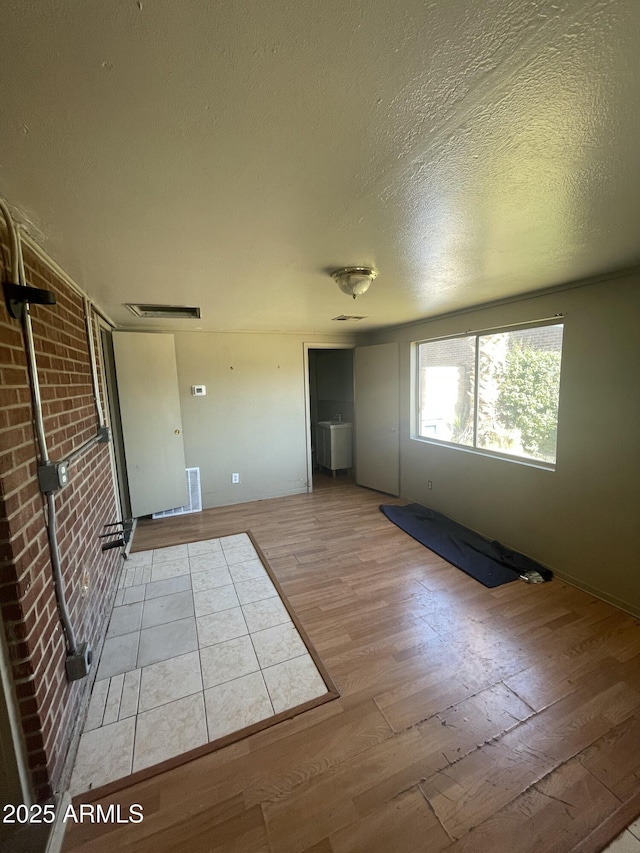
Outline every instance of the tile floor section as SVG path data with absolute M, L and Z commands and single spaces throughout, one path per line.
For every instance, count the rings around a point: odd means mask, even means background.
M 178 755 L 329 692 L 247 534 L 242 534 L 132 554 L 125 564 L 98 669 L 69 790 L 72 796 L 115 780 Z
M 604 853 L 640 853 L 640 818 L 635 821 L 605 849 Z

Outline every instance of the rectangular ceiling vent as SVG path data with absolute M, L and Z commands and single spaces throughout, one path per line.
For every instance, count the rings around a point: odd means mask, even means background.
M 356 322 L 367 318 L 365 316 L 351 315 L 340 315 L 331 319 L 334 321 L 339 321 Z
M 126 307 L 137 317 L 146 318 L 169 319 L 199 319 L 201 315 L 199 307 L 132 303 L 125 303 Z

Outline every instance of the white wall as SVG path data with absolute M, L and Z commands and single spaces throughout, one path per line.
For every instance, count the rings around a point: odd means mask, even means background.
M 401 354 L 401 493 L 404 498 L 430 506 L 493 539 L 497 539 L 553 568 L 557 574 L 638 615 L 640 610 L 640 273 L 394 330 L 371 337 L 370 342 L 399 341 Z M 549 317 L 558 313 L 566 313 L 563 353 L 556 468 L 554 472 L 410 439 L 411 341 Z M 433 491 L 427 490 L 427 480 L 433 481 Z
M 188 332 L 175 334 L 176 354 L 187 467 L 200 466 L 204 508 L 298 493 L 307 491 L 307 474 L 304 363 L 304 343 L 349 343 L 347 338 L 309 335 Z M 192 397 L 192 384 L 204 384 L 208 388 L 206 397 Z M 231 485 L 232 472 L 240 473 L 241 484 Z

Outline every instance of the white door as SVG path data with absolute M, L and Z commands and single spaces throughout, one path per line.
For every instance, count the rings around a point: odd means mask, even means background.
M 399 359 L 397 342 L 356 348 L 354 363 L 355 405 L 355 459 L 356 481 L 359 485 L 397 496 L 400 490 L 399 479 Z
M 132 515 L 138 517 L 185 505 L 188 501 L 180 404 L 179 399 L 174 336 L 169 334 L 113 332 L 113 342 L 124 447 Z

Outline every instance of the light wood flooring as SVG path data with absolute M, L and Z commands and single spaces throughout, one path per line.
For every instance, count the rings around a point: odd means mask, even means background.
M 411 853 L 415 851 L 463 853 L 599 851 L 640 813 L 640 622 L 558 579 L 544 585 L 527 585 L 519 581 L 489 590 L 443 561 L 394 526 L 377 510 L 380 503 L 398 502 L 339 479 L 329 485 L 319 477 L 315 493 L 211 510 L 181 518 L 141 523 L 135 535 L 135 551 L 251 530 L 340 692 L 341 698 L 105 798 L 102 805 L 141 803 L 145 821 L 134 825 L 68 825 L 64 851 L 111 851 L 219 853 L 270 851 L 281 853 Z

